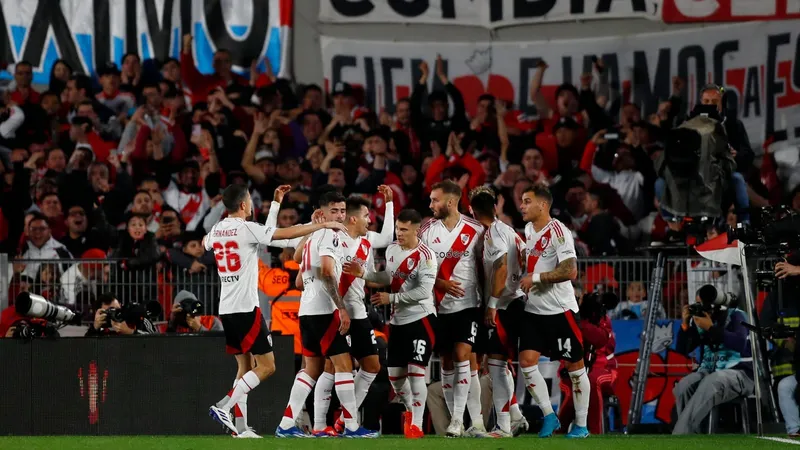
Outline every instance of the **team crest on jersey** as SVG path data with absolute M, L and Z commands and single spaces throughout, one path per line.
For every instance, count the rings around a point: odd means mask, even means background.
M 413 268 L 415 264 L 415 260 L 411 259 L 408 259 L 407 264 L 407 266 L 409 270 L 413 269 Z
M 548 238 L 546 237 L 542 237 L 541 240 L 541 246 L 543 249 L 546 248 L 549 242 Z
M 465 233 L 462 233 L 460 236 L 462 244 L 467 244 L 467 243 L 469 240 L 469 235 Z

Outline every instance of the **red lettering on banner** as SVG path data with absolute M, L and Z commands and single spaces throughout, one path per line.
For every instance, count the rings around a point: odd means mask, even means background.
M 732 22 L 800 19 L 800 12 L 793 7 L 790 11 L 787 0 L 760 0 L 756 2 L 752 0 L 730 0 L 726 1 L 712 0 L 664 0 L 662 18 L 667 23 L 702 22 Z
M 395 97 L 397 100 L 405 98 L 408 98 L 410 95 L 410 86 L 398 85 L 395 89 Z
M 737 93 L 738 93 L 740 106 L 744 103 L 744 88 L 746 71 L 743 67 L 739 69 L 732 69 L 726 70 L 725 75 L 725 86 L 731 86 L 736 89 Z
M 784 88 L 784 93 L 777 98 L 777 108 L 786 108 L 800 104 L 800 91 L 797 91 L 793 85 L 791 72 L 792 66 L 792 61 L 782 61 L 778 63 L 778 68 L 777 72 L 778 78 L 783 80 Z M 800 60 L 796 63 L 800 64 Z
M 483 83 L 479 77 L 475 75 L 466 75 L 455 78 L 452 82 L 460 91 L 464 99 L 466 111 L 470 115 L 474 115 L 476 110 L 478 99 L 483 93 L 489 93 L 500 99 L 513 101 L 516 99 L 514 86 L 510 80 L 503 75 L 495 74 L 490 74 L 488 80 L 488 87 L 485 87 Z

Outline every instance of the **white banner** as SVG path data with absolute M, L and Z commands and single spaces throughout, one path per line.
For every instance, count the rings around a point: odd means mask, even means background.
M 194 0 L 188 3 L 178 0 L 63 0 L 59 2 L 40 0 L 0 0 L 0 20 L 4 25 L 5 39 L 0 39 L 0 60 L 11 63 L 25 59 L 34 66 L 34 84 L 48 84 L 52 64 L 59 58 L 67 60 L 74 70 L 89 74 L 110 60 L 120 66 L 123 55 L 128 52 L 138 53 L 142 59 L 180 57 L 182 34 L 191 33 L 194 37 L 195 62 L 201 72 L 211 73 L 213 52 L 220 48 L 230 50 L 235 70 L 248 73 L 251 59 L 267 56 L 274 70 L 282 76 L 290 76 L 290 44 L 293 0 Z
M 341 23 L 394 23 L 467 25 L 491 28 L 532 23 L 623 18 L 644 18 L 660 20 L 660 5 L 662 0 L 541 0 L 535 1 L 499 0 L 322 0 L 319 17 L 320 22 Z
M 658 102 L 671 96 L 671 77 L 676 74 L 687 81 L 685 107 L 693 107 L 704 84 L 713 81 L 726 87 L 753 143 L 762 142 L 767 135 L 774 135 L 777 140 L 800 140 L 800 28 L 793 22 L 755 23 L 611 38 L 515 43 L 407 43 L 359 41 L 324 37 L 321 42 L 324 74 L 327 86 L 340 81 L 349 82 L 363 90 L 365 104 L 378 110 L 392 108 L 397 99 L 408 96 L 420 75 L 419 62 L 427 61 L 433 73 L 437 53 L 445 59 L 447 75 L 464 95 L 468 111 L 473 111 L 478 97 L 486 91 L 512 102 L 521 110 L 530 111 L 532 107 L 529 97 L 530 80 L 540 59 L 545 60 L 550 66 L 545 75 L 543 91 L 547 97 L 563 82 L 578 84 L 581 73 L 590 71 L 593 56 L 601 56 L 606 65 L 612 90 L 631 93 L 627 100 L 641 106 L 645 115 L 656 112 Z M 432 72 L 430 88 L 436 88 L 439 82 Z

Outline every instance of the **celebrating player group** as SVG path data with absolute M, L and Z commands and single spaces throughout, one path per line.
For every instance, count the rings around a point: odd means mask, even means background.
M 403 210 L 394 218 L 391 188 L 382 185 L 378 189 L 386 204 L 385 219 L 380 233 L 369 231 L 371 203 L 360 197 L 346 198 L 334 190 L 321 195 L 313 223 L 285 228 L 276 228 L 279 207 L 290 186 L 278 187 L 265 225 L 247 221 L 252 215 L 252 202 L 245 186 L 231 185 L 222 195 L 228 216 L 213 227 L 203 241 L 206 249 L 214 251 L 222 284 L 219 311 L 224 326 L 228 353 L 236 355 L 238 370 L 233 388 L 208 413 L 237 437 L 260 437 L 246 424 L 247 394 L 275 371 L 270 335 L 257 302 L 258 246 L 295 248 L 295 258 L 300 264 L 302 291 L 299 314 L 304 367 L 296 376 L 276 436 L 283 438 L 376 438 L 380 433 L 361 427 L 357 412 L 380 368 L 375 333 L 367 316 L 364 286 L 383 286 L 387 292 L 373 293 L 366 301 L 390 309 L 387 368 L 393 390 L 405 406 L 404 433 L 407 438 L 423 438 L 423 417 L 427 396 L 426 371 L 434 351 L 441 360 L 441 384 L 450 418 L 446 436 L 505 438 L 527 431 L 528 425 L 517 404 L 509 362 L 517 359 L 528 391 L 545 415 L 539 437 L 549 437 L 562 427 L 552 408 L 547 385 L 537 367 L 540 355 L 565 362 L 573 385 L 575 420 L 565 435 L 569 438 L 588 437 L 586 425 L 590 391 L 577 315 L 578 306 L 571 282 L 578 276 L 573 237 L 564 224 L 549 216 L 553 197 L 545 187 L 531 187 L 523 193 L 521 211 L 526 224 L 524 239 L 497 218 L 495 193 L 487 188 L 478 188 L 469 194 L 469 217 L 459 212 L 463 189 L 455 182 L 445 180 L 432 186 L 430 207 L 434 217 L 424 222 L 417 210 Z M 496 427 L 487 432 L 481 413 L 479 371 L 485 361 L 492 379 Z M 310 433 L 302 424 L 302 406 L 314 390 L 314 417 Z M 325 421 L 333 390 L 341 403 L 340 420 L 332 426 Z M 385 270 L 375 270 L 373 250 L 385 247 Z M 467 412 L 471 426 L 464 425 Z M 360 369 L 353 374 L 354 360 Z

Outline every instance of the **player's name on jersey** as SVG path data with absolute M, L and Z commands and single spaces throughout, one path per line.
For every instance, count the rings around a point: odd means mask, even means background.
M 237 236 L 238 230 L 238 228 L 232 228 L 234 229 L 215 230 L 213 234 L 214 237 L 230 237 Z
M 238 275 L 230 275 L 228 276 L 221 276 L 219 277 L 221 282 L 226 283 L 234 283 L 239 281 L 240 276 Z

